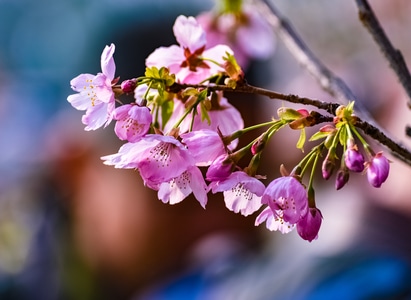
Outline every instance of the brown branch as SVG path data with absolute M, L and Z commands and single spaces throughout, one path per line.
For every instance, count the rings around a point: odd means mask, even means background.
M 398 78 L 409 97 L 408 106 L 411 110 L 411 76 L 405 61 L 401 52 L 393 46 L 380 24 L 377 18 L 372 9 L 366 0 L 356 0 L 359 12 L 359 18 L 362 23 L 372 36 L 375 41 L 383 54 L 396 74 Z
M 321 101 L 319 100 L 302 97 L 290 94 L 288 95 L 265 89 L 246 84 L 240 85 L 234 89 L 225 85 L 195 85 L 174 83 L 169 89 L 170 92 L 176 93 L 189 87 L 200 89 L 208 89 L 209 91 L 213 91 L 236 92 L 241 93 L 256 94 L 267 97 L 271 99 L 276 99 L 283 100 L 288 102 L 306 105 L 310 105 L 323 110 L 334 116 L 336 110 L 341 104 Z M 355 126 L 359 128 L 367 135 L 386 147 L 391 150 L 393 156 L 394 156 L 411 166 L 411 152 L 406 148 L 394 141 L 378 128 L 371 124 L 358 118 Z M 324 122 L 331 122 L 332 118 L 318 113 L 316 117 L 319 123 Z
M 357 100 L 355 96 L 345 83 L 323 64 L 313 53 L 299 36 L 292 26 L 290 22 L 283 16 L 280 13 L 272 3 L 271 1 L 265 0 L 256 1 L 255 4 L 259 12 L 268 22 L 296 59 L 318 82 L 323 89 L 336 98 L 343 104 L 347 104 L 351 101 Z
M 355 125 L 357 127 L 361 129 L 365 134 L 384 145 L 391 150 L 391 154 L 411 166 L 411 154 L 409 150 L 400 144 L 397 143 L 392 140 L 376 127 L 362 120 L 358 120 Z
M 293 103 L 305 105 L 310 105 L 326 111 L 331 114 L 335 116 L 335 111 L 341 104 L 319 101 L 321 100 L 312 99 L 291 94 L 284 94 L 258 87 L 253 86 L 246 83 L 238 85 L 235 89 L 231 87 L 224 85 L 195 85 L 174 83 L 168 90 L 175 93 L 189 87 L 192 87 L 198 89 L 204 89 L 206 88 L 210 91 L 238 92 L 240 93 L 255 94 L 268 97 L 268 98 L 275 99 L 284 100 L 288 102 Z
M 411 166 L 410 151 L 396 142 L 374 124 L 376 123 L 362 104 L 355 96 L 345 83 L 345 82 L 338 77 L 321 62 L 306 45 L 288 21 L 279 12 L 272 3 L 272 1 L 266 0 L 255 0 L 255 5 L 259 12 L 269 23 L 277 34 L 288 48 L 290 52 L 302 66 L 306 68 L 309 72 L 319 83 L 321 87 L 335 97 L 344 104 L 348 104 L 349 101 L 356 101 L 356 110 L 358 114 L 371 128 L 374 128 L 378 131 L 372 130 L 367 130 L 368 134 L 373 138 L 389 148 L 394 156 Z

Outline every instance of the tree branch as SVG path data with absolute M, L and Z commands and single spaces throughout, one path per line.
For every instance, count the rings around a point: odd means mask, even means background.
M 180 91 L 189 87 L 200 89 L 207 89 L 210 91 L 216 91 L 233 92 L 255 94 L 267 97 L 273 99 L 277 99 L 299 104 L 310 105 L 323 110 L 334 116 L 336 109 L 342 104 L 321 101 L 319 100 L 301 97 L 290 94 L 288 95 L 250 85 L 245 83 L 234 88 L 224 85 L 195 85 L 174 83 L 169 89 L 170 92 L 178 93 Z M 359 128 L 367 135 L 377 141 L 391 150 L 393 156 L 394 156 L 411 166 L 411 152 L 406 148 L 394 141 L 378 128 L 371 124 L 358 118 L 356 122 L 355 126 Z M 332 118 L 320 114 L 321 122 L 326 121 L 332 122 Z
M 255 2 L 257 8 L 262 15 L 269 23 L 273 28 L 276 33 L 281 39 L 300 64 L 309 71 L 309 72 L 319 83 L 321 87 L 334 97 L 338 99 L 342 104 L 346 104 L 350 101 L 357 100 L 355 96 L 345 83 L 331 72 L 313 53 L 299 36 L 292 26 L 290 22 L 283 16 L 279 12 L 269 0 L 262 0 Z
M 368 134 L 373 138 L 389 148 L 394 156 L 411 166 L 411 153 L 407 148 L 403 147 L 400 143 L 396 142 L 374 124 L 376 123 L 361 103 L 344 82 L 326 67 L 313 53 L 302 40 L 288 21 L 283 17 L 269 0 L 255 0 L 255 5 L 259 12 L 269 23 L 273 28 L 276 33 L 282 40 L 299 63 L 308 70 L 311 75 L 318 81 L 321 87 L 335 97 L 344 104 L 348 104 L 349 101 L 356 101 L 356 110 L 361 118 L 366 121 Z
M 406 92 L 409 98 L 408 106 L 411 110 L 411 76 L 405 61 L 401 52 L 394 47 L 385 33 L 372 9 L 366 0 L 355 0 L 358 7 L 359 13 L 359 18 L 362 23 L 367 29 L 379 47 L 381 51 L 389 63 L 391 68 L 393 69 Z

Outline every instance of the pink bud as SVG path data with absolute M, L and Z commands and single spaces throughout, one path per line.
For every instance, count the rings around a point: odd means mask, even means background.
M 368 182 L 373 186 L 376 187 L 380 187 L 382 184 L 387 178 L 389 174 L 389 168 L 390 168 L 388 159 L 384 156 L 383 157 L 382 152 L 378 152 L 372 159 L 368 164 L 367 173 Z
M 335 166 L 335 161 L 332 159 L 330 154 L 327 154 L 327 155 L 322 165 L 322 175 L 325 180 L 328 180 L 331 176 L 334 170 Z
M 335 186 L 336 190 L 338 190 L 344 187 L 347 182 L 348 182 L 349 178 L 349 173 L 347 169 L 340 169 L 337 173 L 336 177 Z
M 130 80 L 126 80 L 121 83 L 121 88 L 123 92 L 127 94 L 133 92 L 136 87 L 136 80 L 134 79 L 128 79 Z
M 352 141 L 351 143 L 350 140 L 348 143 L 348 147 L 344 154 L 344 157 L 345 163 L 347 167 L 350 171 L 357 172 L 362 172 L 364 169 L 364 158 L 362 154 L 358 150 L 357 145 L 354 145 Z
M 310 242 L 318 237 L 318 233 L 321 226 L 322 220 L 322 215 L 320 210 L 316 208 L 309 208 L 309 210 L 305 216 L 297 223 L 297 231 L 301 238 Z

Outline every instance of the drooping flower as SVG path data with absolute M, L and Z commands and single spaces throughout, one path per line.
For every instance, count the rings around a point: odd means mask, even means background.
M 300 236 L 301 237 L 305 240 L 307 240 L 310 242 L 315 239 L 317 239 L 319 230 L 321 226 L 322 220 L 322 216 L 321 211 L 317 208 L 309 208 L 309 210 L 307 214 L 297 223 L 297 231 Z
M 217 45 L 207 49 L 206 35 L 203 29 L 194 17 L 188 17 L 180 15 L 176 20 L 173 27 L 173 31 L 179 45 L 174 45 L 167 47 L 162 47 L 158 48 L 146 58 L 146 65 L 149 67 L 167 67 L 171 73 L 176 74 L 176 80 L 181 83 L 198 83 L 220 72 L 225 71 L 222 67 L 214 63 L 204 60 L 206 58 L 215 61 L 220 65 L 224 63 L 223 58 L 226 52 L 233 54 L 232 50 L 228 46 L 222 45 Z
M 208 188 L 205 182 L 201 172 L 198 167 L 193 167 L 191 166 L 179 176 L 170 180 L 170 181 L 161 183 L 159 187 L 158 194 L 159 199 L 164 203 L 176 204 L 182 201 L 189 195 L 193 193 L 195 197 L 199 202 L 204 209 L 207 202 L 207 198 Z
M 190 167 L 195 165 L 194 161 L 187 149 L 175 138 L 171 136 L 165 136 L 158 134 L 147 134 L 135 143 L 127 143 L 122 146 L 118 153 L 102 157 L 105 165 L 112 165 L 118 168 L 137 168 L 145 184 L 152 189 L 158 190 L 160 184 L 164 182 L 169 182 L 170 180 L 179 176 Z
M 184 143 L 196 162 L 196 166 L 209 166 L 216 158 L 225 153 L 225 148 L 222 140 L 218 133 L 214 131 L 207 129 L 203 129 L 201 130 L 197 130 L 186 133 L 181 134 L 182 142 Z
M 269 25 L 252 6 L 246 5 L 242 5 L 242 11 L 234 13 L 227 12 L 220 14 L 216 14 L 213 12 L 207 12 L 200 14 L 197 18 L 198 22 L 203 26 L 207 34 L 207 46 L 213 46 L 219 44 L 227 44 L 234 52 L 238 63 L 245 69 L 251 59 L 266 59 L 273 53 L 275 45 L 275 40 L 273 32 Z
M 257 226 L 264 222 L 266 222 L 266 228 L 270 230 L 271 231 L 279 231 L 283 234 L 286 234 L 290 232 L 294 229 L 296 225 L 295 224 L 291 224 L 283 220 L 283 212 L 282 210 L 278 210 L 274 213 L 272 209 L 268 206 L 257 216 L 257 217 L 255 221 L 255 226 Z
M 85 130 L 94 130 L 107 125 L 112 121 L 112 113 L 115 108 L 115 96 L 112 87 L 116 69 L 113 57 L 115 49 L 114 43 L 109 46 L 106 46 L 101 56 L 101 66 L 102 72 L 96 75 L 88 74 L 81 74 L 70 81 L 72 89 L 79 93 L 68 96 L 67 100 L 72 106 L 78 110 L 84 110 L 86 111 L 82 118 L 82 122 L 86 125 Z
M 228 209 L 236 213 L 240 213 L 245 216 L 252 214 L 260 208 L 262 204 L 260 200 L 265 188 L 264 184 L 256 178 L 250 176 L 242 171 L 236 171 L 224 180 L 220 181 L 215 181 L 210 184 L 211 189 L 213 193 L 223 192 L 225 204 Z
M 380 187 L 386 180 L 388 178 L 390 165 L 388 159 L 381 153 L 383 152 L 379 152 L 372 158 L 370 162 L 366 163 L 367 165 L 367 177 L 368 181 L 372 186 L 376 187 Z
M 115 127 L 115 132 L 118 137 L 122 140 L 126 140 L 130 142 L 135 142 L 147 133 L 150 127 L 152 120 L 152 116 L 149 109 L 143 105 L 142 107 L 134 104 L 127 104 L 117 107 L 113 114 L 114 119 L 117 120 Z
M 276 216 L 280 217 L 279 210 L 283 212 L 282 218 L 286 223 L 295 224 L 303 218 L 307 214 L 308 208 L 308 198 L 306 190 L 302 184 L 298 180 L 291 176 L 286 176 L 275 179 L 268 185 L 262 197 L 262 204 L 268 204 Z

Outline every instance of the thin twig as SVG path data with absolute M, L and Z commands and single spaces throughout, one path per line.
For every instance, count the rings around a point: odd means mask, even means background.
M 409 97 L 408 106 L 411 110 L 411 76 L 408 68 L 401 52 L 393 46 L 380 24 L 377 18 L 372 9 L 366 0 L 355 0 L 358 7 L 359 13 L 359 18 L 362 23 L 370 33 L 382 52 L 397 76 L 402 85 Z
M 257 8 L 262 15 L 269 23 L 273 28 L 276 33 L 281 39 L 300 64 L 309 71 L 310 74 L 318 81 L 322 88 L 336 98 L 343 104 L 347 104 L 351 101 L 357 100 L 355 96 L 345 83 L 331 72 L 313 53 L 299 36 L 289 21 L 283 16 L 280 13 L 270 1 L 262 0 L 255 3 Z
M 368 134 L 373 138 L 389 148 L 394 156 L 411 166 L 411 152 L 384 132 L 377 126 L 375 121 L 369 114 L 362 104 L 355 96 L 345 83 L 325 66 L 313 53 L 301 39 L 288 20 L 283 17 L 269 0 L 258 0 L 254 2 L 259 12 L 269 23 L 273 28 L 276 33 L 282 40 L 299 63 L 308 70 L 311 75 L 318 81 L 322 88 L 335 97 L 344 104 L 348 104 L 349 101 L 356 101 L 356 109 L 357 113 L 368 126 L 378 131 L 367 130 Z M 374 132 L 373 136 L 370 132 Z
M 341 105 L 337 103 L 326 102 L 314 99 L 312 99 L 291 94 L 284 94 L 270 90 L 250 85 L 246 83 L 237 85 L 237 87 L 233 89 L 233 88 L 226 85 L 198 85 L 184 84 L 174 83 L 170 88 L 169 86 L 169 91 L 173 92 L 177 92 L 189 87 L 197 89 L 207 89 L 210 91 L 214 91 L 235 92 L 251 94 L 256 94 L 268 97 L 274 99 L 284 100 L 291 103 L 301 104 L 306 105 L 310 105 L 315 107 L 326 111 L 330 114 L 335 115 L 335 110 Z

